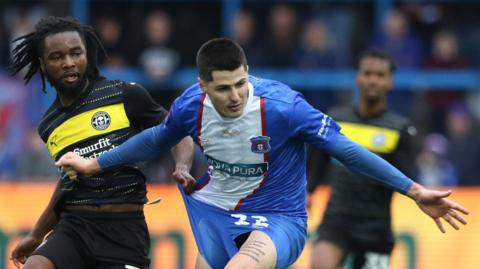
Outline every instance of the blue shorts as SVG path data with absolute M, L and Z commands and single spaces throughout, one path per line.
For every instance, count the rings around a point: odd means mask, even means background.
M 296 261 L 303 249 L 307 238 L 306 219 L 299 217 L 295 217 L 276 214 L 265 214 L 251 213 L 239 211 L 231 212 L 204 203 L 184 194 L 183 190 L 181 190 L 194 236 L 196 241 L 199 252 L 213 269 L 224 268 L 228 261 L 239 251 L 234 239 L 241 235 L 256 230 L 266 233 L 273 240 L 277 253 L 277 257 L 276 268 L 286 268 Z

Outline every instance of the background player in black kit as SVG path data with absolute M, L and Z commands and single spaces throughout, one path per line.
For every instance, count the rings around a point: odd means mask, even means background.
M 373 269 L 385 269 L 390 267 L 390 256 L 394 243 L 393 233 L 391 227 L 391 217 L 390 206 L 392 195 L 391 190 L 360 175 L 352 173 L 340 164 L 325 154 L 312 150 L 311 163 L 309 179 L 308 193 L 312 194 L 320 178 L 324 178 L 331 183 L 331 195 L 321 223 L 318 229 L 318 237 L 314 243 L 311 262 L 313 268 L 332 269 L 341 267 L 343 260 L 348 254 L 352 254 L 354 268 Z M 356 83 L 360 91 L 358 104 L 353 106 L 333 108 L 328 114 L 341 125 L 343 133 L 351 139 L 384 158 L 404 173 L 410 177 L 414 165 L 413 138 L 416 132 L 407 119 L 387 109 L 387 92 L 393 88 L 393 76 L 395 65 L 391 57 L 383 52 L 376 50 L 370 50 L 361 55 L 359 62 Z
M 18 38 L 21 42 L 14 50 L 13 71 L 17 73 L 26 68 L 24 79 L 27 83 L 35 73 L 39 72 L 45 87 L 45 77 L 56 90 L 57 98 L 42 118 L 38 130 L 52 157 L 56 159 L 71 150 L 85 158 L 93 158 L 117 146 L 143 129 L 159 124 L 166 115 L 166 111 L 154 101 L 148 92 L 138 84 L 106 79 L 100 75 L 97 66 L 97 51 L 104 49 L 91 27 L 82 25 L 72 18 L 46 17 L 39 21 L 34 32 Z M 25 262 L 24 269 L 147 268 L 149 264 L 148 257 L 150 242 L 142 206 L 147 202 L 145 177 L 135 166 L 120 166 L 105 171 L 94 177 L 79 176 L 71 181 L 67 175 L 72 171 L 64 171 L 50 202 L 30 233 L 17 245 L 12 254 L 12 259 L 17 266 Z M 189 139 L 181 141 L 173 151 L 177 166 L 173 176 L 177 181 L 185 183 L 194 179 L 188 175 L 193 155 L 193 142 Z M 52 231 L 44 242 L 43 238 Z

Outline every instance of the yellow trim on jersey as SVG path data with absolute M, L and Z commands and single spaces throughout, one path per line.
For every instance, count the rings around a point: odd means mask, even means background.
M 365 147 L 369 150 L 373 152 L 380 153 L 391 153 L 397 148 L 400 136 L 399 130 L 377 127 L 363 124 L 346 122 L 338 122 L 342 128 L 342 133 L 352 140 L 361 145 Z
M 130 123 L 126 114 L 123 103 L 122 103 L 96 108 L 77 115 L 67 120 L 57 127 L 55 129 L 50 135 L 47 141 L 47 146 L 51 156 L 55 158 L 58 153 L 65 148 L 73 144 L 88 138 L 91 137 L 107 133 L 129 127 Z M 104 129 L 101 128 L 95 129 L 92 122 L 93 116 L 98 112 L 103 112 L 107 113 L 110 119 L 109 125 Z

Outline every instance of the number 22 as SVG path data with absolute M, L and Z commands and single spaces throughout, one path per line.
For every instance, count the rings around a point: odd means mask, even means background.
M 238 219 L 234 224 L 237 225 L 242 226 L 246 226 L 250 225 L 254 228 L 265 228 L 269 226 L 267 217 L 256 215 L 252 216 L 248 216 L 243 214 L 231 214 L 231 217 Z M 248 221 L 246 220 L 250 220 L 250 222 Z

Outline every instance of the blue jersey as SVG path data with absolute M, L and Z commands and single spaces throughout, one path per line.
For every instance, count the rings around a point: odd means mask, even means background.
M 102 168 L 110 166 L 144 160 L 173 146 L 186 136 L 190 135 L 202 149 L 209 162 L 208 174 L 198 182 L 197 189 L 191 196 L 195 199 L 226 210 L 259 213 L 279 213 L 292 216 L 306 217 L 305 203 L 306 197 L 306 142 L 327 152 L 353 170 L 380 182 L 393 189 L 405 193 L 413 182 L 382 159 L 351 141 L 340 133 L 340 128 L 330 117 L 315 109 L 304 100 L 303 96 L 280 82 L 253 77 L 249 77 L 249 96 L 242 115 L 237 118 L 224 118 L 215 109 L 207 94 L 202 91 L 198 84 L 193 85 L 175 100 L 165 122 L 160 125 L 147 130 L 113 150 L 100 156 L 98 162 Z
M 304 99 L 301 94 L 292 90 L 284 84 L 275 81 L 250 77 L 249 96 L 242 115 L 237 118 L 224 118 L 215 109 L 209 98 L 197 84 L 186 90 L 183 95 L 176 100 L 165 123 L 165 129 L 173 128 L 184 134 L 190 135 L 202 149 L 209 163 L 208 176 L 200 182 L 196 192 L 192 196 L 196 199 L 227 210 L 238 210 L 262 213 L 281 213 L 305 216 L 306 182 L 306 151 L 305 142 L 313 143 L 323 148 L 328 148 L 339 131 L 338 125 L 326 115 L 311 107 Z

